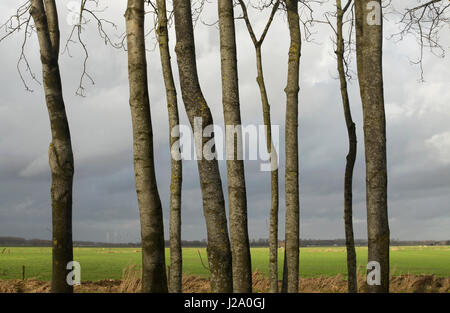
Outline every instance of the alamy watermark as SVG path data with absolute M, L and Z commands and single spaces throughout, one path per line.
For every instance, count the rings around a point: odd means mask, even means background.
M 380 2 L 376 1 L 371 1 L 367 3 L 367 7 L 366 7 L 369 12 L 367 16 L 367 24 L 371 26 L 375 25 L 377 26 L 381 26 L 382 18 L 382 13 L 381 6 Z
M 278 169 L 279 161 L 279 125 L 271 125 L 271 153 L 268 152 L 266 138 L 268 127 L 264 125 L 255 125 L 253 124 L 245 126 L 239 125 L 226 125 L 225 130 L 220 125 L 203 125 L 203 121 L 201 117 L 194 118 L 193 137 L 191 129 L 188 125 L 178 125 L 171 130 L 171 136 L 177 139 L 171 148 L 171 155 L 173 160 L 240 160 L 261 161 L 260 168 L 261 171 L 272 171 Z
M 381 267 L 379 262 L 375 261 L 372 261 L 368 263 L 367 268 L 368 272 L 366 281 L 369 286 L 375 286 L 373 285 L 380 286 L 381 284 Z
M 80 285 L 81 285 L 81 266 L 79 262 L 75 261 L 72 261 L 67 264 L 66 269 L 68 270 L 72 270 L 67 274 L 66 279 L 66 281 L 69 286 Z

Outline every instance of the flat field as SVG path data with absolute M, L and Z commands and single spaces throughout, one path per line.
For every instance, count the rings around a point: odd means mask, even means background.
M 81 263 L 81 281 L 96 281 L 108 279 L 118 280 L 122 278 L 123 269 L 133 265 L 139 266 L 141 259 L 141 250 L 137 248 L 74 248 L 74 259 Z M 435 275 L 439 277 L 450 277 L 450 246 L 445 246 L 421 247 L 391 247 L 391 273 L 395 276 L 407 274 L 422 275 Z M 51 248 L 29 247 L 0 247 L 0 280 L 7 279 L 22 279 L 22 266 L 25 266 L 25 277 L 46 281 L 51 280 Z M 341 274 L 346 277 L 346 253 L 344 247 L 309 247 L 300 249 L 300 275 L 305 278 L 320 277 L 331 277 Z M 183 272 L 188 275 L 193 275 L 201 277 L 208 277 L 208 271 L 203 265 L 207 265 L 206 248 L 183 248 Z M 253 271 L 257 271 L 268 276 L 268 248 L 252 248 L 252 257 Z M 363 273 L 367 260 L 367 248 L 357 248 L 359 272 Z M 283 251 L 279 249 L 279 257 L 280 279 L 283 260 Z M 169 261 L 169 250 L 166 248 L 166 261 Z

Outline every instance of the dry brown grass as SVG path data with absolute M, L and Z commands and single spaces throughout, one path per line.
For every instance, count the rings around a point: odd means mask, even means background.
M 450 293 L 450 277 L 437 277 L 433 275 L 403 275 L 392 277 L 390 281 L 390 290 L 394 293 Z M 83 282 L 81 286 L 75 286 L 73 291 L 83 293 L 132 293 L 139 292 L 141 288 L 141 274 L 139 269 L 135 265 L 127 267 L 123 271 L 122 280 L 105 280 L 93 282 Z M 341 274 L 334 277 L 300 278 L 299 282 L 300 286 L 300 292 L 305 293 L 345 293 L 347 290 L 347 283 Z M 33 279 L 25 280 L 0 280 L 0 293 L 45 293 L 50 292 L 50 283 L 40 281 Z M 183 292 L 188 293 L 206 293 L 210 292 L 210 285 L 208 279 L 191 275 L 183 276 Z M 269 279 L 259 272 L 253 273 L 253 291 L 257 293 L 265 292 L 269 291 Z M 360 275 L 358 280 L 359 286 L 359 292 L 367 292 L 364 276 Z
M 122 279 L 119 286 L 118 292 L 123 293 L 131 293 L 136 292 L 141 289 L 142 285 L 141 282 L 141 271 L 139 270 L 138 269 L 136 265 L 131 265 L 123 269 L 122 274 Z

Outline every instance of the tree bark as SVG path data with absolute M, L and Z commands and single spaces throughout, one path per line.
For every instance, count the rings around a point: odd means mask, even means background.
M 238 0 L 243 12 L 243 16 L 249 33 L 255 48 L 256 55 L 257 75 L 256 79 L 260 92 L 262 107 L 264 124 L 266 128 L 266 145 L 270 157 L 271 165 L 278 161 L 278 157 L 272 141 L 270 105 L 268 98 L 263 69 L 262 58 L 262 45 L 281 1 L 277 1 L 273 6 L 271 14 L 262 35 L 259 40 L 256 37 L 249 19 L 246 6 L 243 0 Z M 271 200 L 270 219 L 269 242 L 269 268 L 270 292 L 274 293 L 278 293 L 278 221 L 279 199 L 278 174 L 278 165 L 271 170 Z
M 227 158 L 228 190 L 229 204 L 230 232 L 232 259 L 233 285 L 233 291 L 240 293 L 250 293 L 252 290 L 252 275 L 247 216 L 247 202 L 245 180 L 244 163 L 242 157 L 238 152 L 243 148 L 238 146 L 242 143 L 242 135 L 239 131 L 230 133 L 226 131 L 227 154 L 233 158 Z M 225 125 L 234 127 L 232 129 L 241 128 L 241 122 L 236 47 L 236 41 L 234 19 L 233 0 L 218 0 L 218 7 L 222 79 L 222 95 Z
M 290 44 L 287 83 L 285 90 L 287 99 L 286 112 L 286 171 L 285 177 L 286 203 L 286 257 L 288 274 L 287 289 L 289 293 L 298 293 L 299 271 L 299 176 L 298 153 L 298 104 L 299 82 L 300 52 L 301 54 L 301 36 L 299 23 L 298 4 L 298 0 L 286 0 L 286 5 L 290 37 Z
M 355 125 L 353 121 L 351 111 L 347 86 L 347 77 L 345 69 L 344 58 L 345 48 L 343 34 L 343 17 L 345 12 L 342 7 L 341 0 L 336 0 L 337 10 L 337 48 L 336 52 L 337 58 L 337 64 L 340 81 L 340 87 L 346 125 L 348 133 L 349 143 L 349 150 L 346 161 L 344 188 L 344 214 L 347 256 L 348 284 L 348 293 L 357 293 L 357 279 L 356 256 L 353 226 L 352 190 L 353 174 L 357 151 L 357 141 Z
M 128 0 L 128 6 L 125 14 L 128 52 L 128 63 L 130 98 L 130 105 L 133 130 L 134 165 L 136 188 L 140 214 L 142 245 L 142 292 L 167 292 L 167 282 L 165 265 L 164 234 L 162 208 L 157 186 L 154 164 L 153 147 L 153 137 L 148 90 L 147 69 L 144 28 L 144 0 Z
M 58 62 L 59 46 L 59 29 L 55 1 L 45 0 L 46 8 L 41 0 L 32 0 L 30 13 L 35 23 L 40 49 L 44 88 L 51 128 L 52 140 L 49 149 L 49 161 L 52 177 L 51 195 L 52 205 L 52 276 L 51 291 L 55 293 L 73 293 L 73 286 L 67 285 L 66 278 L 70 270 L 66 269 L 67 264 L 73 260 L 72 231 L 72 195 L 74 168 L 74 162 L 69 128 L 62 91 L 62 86 Z
M 202 193 L 204 214 L 205 216 L 208 240 L 207 247 L 208 260 L 211 273 L 211 288 L 213 292 L 232 292 L 233 288 L 232 277 L 232 261 L 222 185 L 217 159 L 209 160 L 203 157 L 198 160 L 198 168 Z M 176 0 L 174 4 L 174 10 L 176 37 L 176 50 L 182 95 L 183 100 L 190 123 L 194 127 L 194 118 L 202 118 L 202 131 L 209 125 L 214 125 L 211 113 L 200 87 L 197 70 L 193 26 L 190 0 Z M 206 143 L 214 140 L 214 136 L 210 138 L 202 138 L 196 141 L 196 151 L 202 151 Z
M 55 0 L 45 0 L 44 2 L 47 19 L 49 33 L 51 44 L 52 42 L 53 51 L 57 60 L 59 59 L 60 43 L 60 35 L 58 15 L 57 9 L 56 5 Z
M 274 293 L 278 292 L 278 222 L 279 200 L 279 192 L 278 167 L 272 168 L 271 175 L 271 200 L 270 219 L 269 242 L 269 265 L 270 287 L 270 292 Z M 271 127 L 272 127 L 270 109 L 270 104 L 268 100 L 267 91 L 263 72 L 262 61 L 261 46 L 256 47 L 257 63 L 257 82 L 259 86 L 263 109 L 263 114 L 264 124 L 266 128 L 266 144 L 270 157 L 271 165 L 278 161 L 278 157 L 273 145 Z
M 170 261 L 169 284 L 169 291 L 172 293 L 182 293 L 182 257 L 181 234 L 181 204 L 182 182 L 182 162 L 179 156 L 179 148 L 176 143 L 178 139 L 170 134 L 171 160 L 171 175 L 170 198 Z M 179 116 L 177 104 L 177 94 L 173 76 L 169 46 L 169 38 L 167 22 L 167 15 L 166 0 L 157 0 L 158 18 L 158 26 L 157 30 L 162 68 L 166 91 L 169 119 L 169 128 L 171 133 L 179 124 Z
M 369 286 L 369 292 L 389 292 L 389 242 L 390 234 L 388 222 L 387 201 L 387 172 L 386 149 L 386 129 L 384 101 L 382 61 L 382 48 L 383 34 L 381 10 L 381 0 L 371 1 L 367 0 L 355 1 L 356 25 L 356 44 L 358 75 L 363 111 L 366 169 L 366 195 L 368 238 L 368 261 L 378 261 L 381 267 L 381 285 Z M 378 23 L 367 23 L 372 15 L 378 10 L 368 3 L 372 2 L 378 3 L 379 13 Z

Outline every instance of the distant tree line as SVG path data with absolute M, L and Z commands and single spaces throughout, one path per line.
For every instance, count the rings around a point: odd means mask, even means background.
M 19 246 L 42 247 L 51 247 L 52 243 L 51 240 L 35 239 L 27 239 L 20 237 L 0 237 L 0 246 Z M 342 247 L 346 246 L 346 239 L 300 239 L 300 247 L 328 247 L 333 246 Z M 398 240 L 394 239 L 390 241 L 390 246 L 450 246 L 450 240 L 443 240 L 439 241 L 435 240 Z M 112 243 L 88 241 L 74 241 L 73 244 L 76 247 L 141 247 L 141 242 L 131 243 Z M 182 240 L 181 243 L 182 247 L 202 248 L 207 246 L 207 242 L 204 238 L 203 240 Z M 250 239 L 250 247 L 269 247 L 269 239 L 263 238 L 257 239 Z M 355 239 L 355 246 L 363 247 L 368 245 L 367 239 Z M 165 246 L 170 248 L 170 241 L 165 239 Z M 281 245 L 282 241 L 278 243 Z

